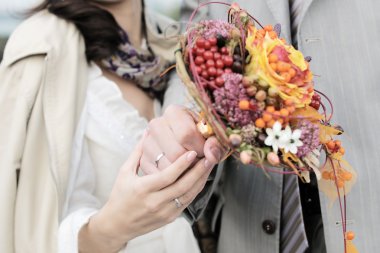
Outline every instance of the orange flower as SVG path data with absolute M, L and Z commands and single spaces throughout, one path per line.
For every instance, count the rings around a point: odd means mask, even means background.
M 293 46 L 285 44 L 283 40 L 273 36 L 270 36 L 268 32 L 266 32 L 264 37 L 260 36 L 256 28 L 250 28 L 246 43 L 246 48 L 251 56 L 250 62 L 246 65 L 245 72 L 247 76 L 252 75 L 257 76 L 261 82 L 265 82 L 271 87 L 276 88 L 279 92 L 280 97 L 284 100 L 292 100 L 295 106 L 299 108 L 310 104 L 314 92 L 312 78 L 312 73 L 309 68 L 309 65 L 300 51 L 296 50 Z

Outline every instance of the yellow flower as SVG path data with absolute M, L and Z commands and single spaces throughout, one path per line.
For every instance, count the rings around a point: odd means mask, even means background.
M 303 107 L 310 103 L 314 92 L 312 80 L 312 73 L 309 68 L 309 64 L 305 60 L 301 52 L 290 45 L 288 45 L 282 40 L 276 37 L 271 36 L 267 33 L 263 36 L 257 32 L 257 28 L 249 29 L 249 33 L 246 40 L 246 47 L 251 57 L 250 62 L 246 65 L 245 72 L 247 76 L 254 75 L 258 77 L 261 82 L 266 82 L 269 86 L 277 89 L 281 98 L 285 100 L 292 99 L 296 107 Z

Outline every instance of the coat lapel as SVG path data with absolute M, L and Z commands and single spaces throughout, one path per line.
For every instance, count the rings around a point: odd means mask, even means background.
M 277 23 L 281 24 L 281 37 L 284 37 L 288 42 L 290 38 L 290 23 L 289 4 L 289 0 L 266 0 L 267 5 Z

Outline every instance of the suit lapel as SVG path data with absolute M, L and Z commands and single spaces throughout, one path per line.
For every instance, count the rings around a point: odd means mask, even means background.
M 289 0 L 266 0 L 267 5 L 277 23 L 281 24 L 281 37 L 283 37 L 287 40 L 289 41 L 290 37 L 290 23 L 289 4 Z

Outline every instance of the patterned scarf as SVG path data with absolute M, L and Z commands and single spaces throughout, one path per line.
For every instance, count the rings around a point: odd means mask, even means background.
M 148 49 L 135 49 L 130 42 L 128 36 L 125 32 L 122 32 L 122 43 L 115 54 L 111 57 L 102 61 L 104 67 L 126 80 L 133 81 L 137 86 L 145 91 L 152 97 L 162 100 L 163 94 L 167 85 L 167 78 L 159 76 L 169 66 L 169 62 L 159 56 L 155 56 L 147 44 Z

